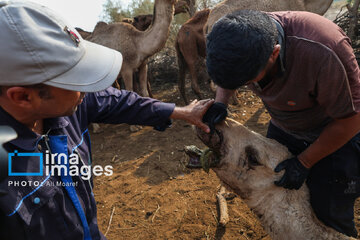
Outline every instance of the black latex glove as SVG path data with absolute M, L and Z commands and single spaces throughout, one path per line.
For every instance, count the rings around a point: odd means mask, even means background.
M 304 166 L 303 165 L 298 159 L 297 157 L 294 157 L 283 161 L 277 165 L 274 171 L 277 172 L 281 172 L 279 171 L 285 170 L 284 174 L 280 180 L 273 182 L 278 186 L 283 187 L 289 189 L 294 189 L 298 190 L 302 185 L 306 179 L 309 173 L 309 169 Z
M 211 132 L 213 132 L 216 124 L 224 120 L 227 116 L 227 106 L 224 104 L 219 102 L 215 102 L 214 104 L 210 106 L 210 107 L 204 115 L 203 118 L 203 122 L 208 124 L 210 128 Z

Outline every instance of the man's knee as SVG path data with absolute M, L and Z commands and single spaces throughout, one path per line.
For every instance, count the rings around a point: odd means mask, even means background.
M 357 232 L 355 228 L 354 219 L 354 206 L 355 198 L 351 196 L 341 195 L 343 196 L 336 196 L 332 195 L 333 192 L 331 188 L 331 184 L 328 184 L 328 186 L 320 186 L 314 187 L 308 184 L 310 191 L 310 202 L 313 209 L 318 219 L 328 226 L 336 230 L 337 231 L 352 237 L 357 237 Z

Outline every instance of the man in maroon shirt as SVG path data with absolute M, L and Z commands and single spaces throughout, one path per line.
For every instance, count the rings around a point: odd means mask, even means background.
M 285 170 L 281 179 L 275 182 L 276 185 L 290 189 L 299 189 L 305 181 L 310 191 L 310 202 L 318 218 L 327 225 L 347 235 L 357 237 L 357 232 L 354 226 L 354 201 L 360 194 L 360 89 L 359 68 L 348 38 L 338 26 L 323 17 L 307 12 L 282 12 L 266 13 L 248 10 L 241 10 L 228 15 L 219 20 L 207 37 L 207 66 L 209 74 L 218 86 L 215 103 L 208 111 L 203 120 L 212 127 L 223 118 L 229 98 L 238 87 L 246 84 L 260 97 L 272 118 L 269 127 L 267 136 L 274 139 L 287 146 L 295 156 L 282 162 L 275 169 L 276 173 Z

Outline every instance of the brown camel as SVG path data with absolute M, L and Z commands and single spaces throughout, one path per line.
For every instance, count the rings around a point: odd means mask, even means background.
M 205 40 L 203 32 L 203 27 L 207 20 L 211 9 L 205 9 L 195 13 L 195 15 L 185 23 L 183 25 L 179 30 L 178 34 L 177 34 L 175 46 L 177 54 L 179 71 L 179 77 L 178 84 L 180 92 L 185 102 L 185 105 L 189 103 L 186 96 L 185 91 L 185 81 L 186 69 L 188 69 L 191 77 L 191 85 L 193 90 L 197 96 L 201 99 L 202 97 L 198 84 L 197 76 L 196 63 L 199 57 L 205 58 L 206 53 Z
M 225 0 L 216 5 L 211 11 L 209 15 L 208 20 L 204 28 L 205 35 L 210 32 L 214 23 L 221 17 L 227 14 L 237 10 L 244 9 L 249 9 L 272 12 L 273 11 L 283 11 L 287 10 L 292 11 L 307 11 L 315 13 L 322 15 L 327 11 L 333 1 L 334 0 L 263 0 L 259 1 L 255 0 Z
M 160 50 L 165 45 L 169 32 L 170 24 L 173 18 L 175 0 L 155 0 L 154 15 L 154 20 L 152 25 L 145 31 L 140 31 L 130 24 L 124 23 L 115 23 L 109 24 L 99 23 L 96 25 L 92 35 L 87 38 L 87 40 L 115 49 L 122 53 L 124 61 L 120 74 L 124 81 L 126 90 L 133 90 L 133 73 L 138 70 L 139 71 L 140 93 L 143 96 L 148 96 L 147 87 L 147 65 L 145 60 Z

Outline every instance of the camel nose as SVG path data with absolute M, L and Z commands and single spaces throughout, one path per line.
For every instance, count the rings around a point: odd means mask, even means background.
M 223 139 L 222 134 L 219 130 L 215 129 L 212 133 L 207 133 L 197 127 L 196 129 L 197 133 L 197 135 L 203 143 L 209 147 L 210 148 L 218 152 L 220 150 Z

